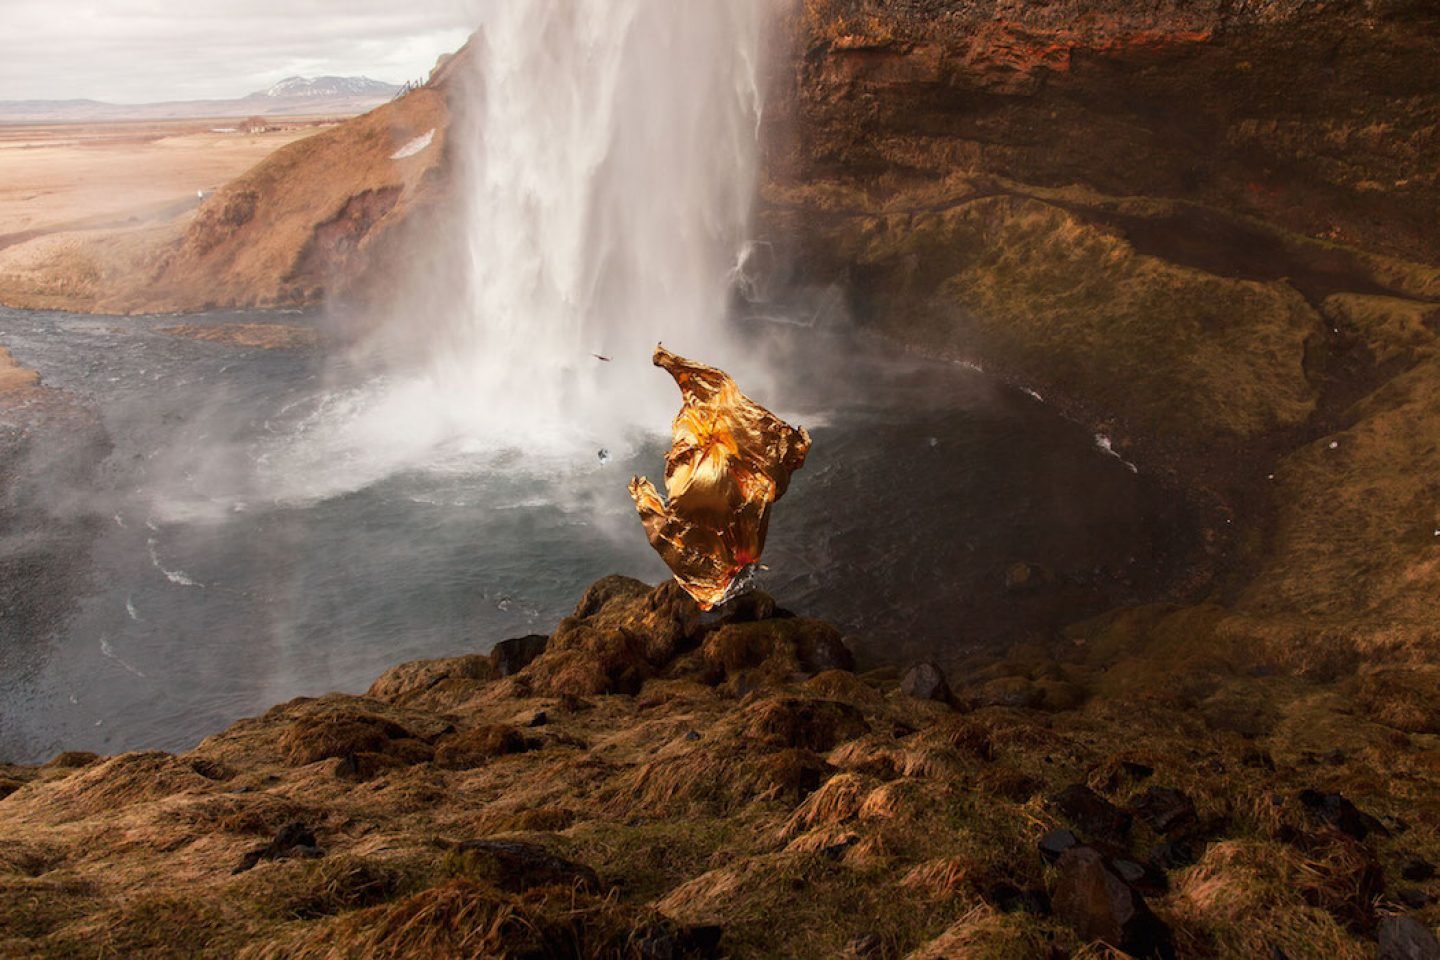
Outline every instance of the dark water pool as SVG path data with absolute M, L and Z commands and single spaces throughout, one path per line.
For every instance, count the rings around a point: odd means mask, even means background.
M 660 476 L 665 438 L 655 434 L 603 459 L 593 450 L 569 458 L 469 448 L 414 464 L 385 458 L 385 437 L 336 454 L 318 438 L 317 426 L 365 389 L 364 378 L 311 350 L 261 350 L 167 334 L 178 318 L 101 318 L 0 310 L 0 342 L 67 396 L 64 415 L 0 410 L 0 733 L 0 759 L 31 762 L 63 749 L 184 748 L 233 720 L 294 696 L 363 689 L 385 668 L 401 660 L 485 650 L 504 637 L 549 630 L 594 578 L 617 571 L 658 583 L 667 573 L 648 548 L 625 489 L 632 472 Z M 869 343 L 805 331 L 760 331 L 784 375 L 783 397 L 755 396 L 809 425 L 815 442 L 808 462 L 776 509 L 759 584 L 795 612 L 831 618 L 852 632 L 865 659 L 949 658 L 997 647 L 1159 589 L 1186 546 L 1183 517 L 1172 499 L 1031 395 L 999 386 L 971 368 L 895 355 Z M 310 317 L 209 315 L 182 321 L 205 326 L 244 320 L 308 325 Z M 1005 583 L 1017 562 L 1039 571 L 1028 589 Z

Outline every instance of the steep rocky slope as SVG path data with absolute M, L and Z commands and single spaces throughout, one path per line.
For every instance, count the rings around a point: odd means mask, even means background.
M 705 619 L 679 589 L 612 577 L 594 584 L 552 635 L 505 642 L 493 653 L 398 665 L 362 695 L 294 700 L 210 738 L 188 754 L 60 755 L 42 768 L 0 767 L 0 950 L 6 957 L 819 957 L 1114 957 L 1102 940 L 1138 956 L 1340 958 L 1407 957 L 1396 944 L 1434 944 L 1434 863 L 1440 860 L 1440 740 L 1434 704 L 1364 687 L 1357 697 L 1252 670 L 1245 660 L 1169 656 L 1156 685 L 1132 651 L 1075 641 L 1016 655 L 948 691 L 935 675 L 854 674 L 836 628 L 787 614 L 760 594 Z M 1392 725 L 1408 709 L 1430 732 L 1404 735 Z
M 1440 148 L 1440 18 L 1432 4 L 1393 2 L 1134 4 L 814 0 L 795 7 L 777 44 L 792 53 L 773 93 L 761 225 L 787 280 L 838 290 L 854 319 L 928 351 L 972 361 L 1035 390 L 1110 436 L 1124 455 L 1214 505 L 1219 517 L 1212 539 L 1234 574 L 1217 582 L 1214 597 L 1231 611 L 1192 643 L 1256 642 L 1289 667 L 1326 672 L 1351 670 L 1362 656 L 1435 657 L 1438 637 L 1427 608 L 1440 586 L 1440 509 L 1434 493 L 1440 422 L 1432 397 L 1440 310 L 1440 195 L 1433 160 Z

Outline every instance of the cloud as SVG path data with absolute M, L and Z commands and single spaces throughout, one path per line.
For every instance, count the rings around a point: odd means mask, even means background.
M 89 98 L 118 102 L 240 97 L 290 75 L 365 75 L 392 82 L 424 78 L 439 55 L 459 48 L 478 21 L 476 0 L 189 0 L 3 0 L 0 31 L 0 100 Z

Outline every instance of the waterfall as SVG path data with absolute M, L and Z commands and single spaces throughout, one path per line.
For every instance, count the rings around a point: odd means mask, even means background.
M 270 495 L 282 500 L 324 498 L 415 468 L 551 468 L 555 461 L 593 465 L 601 449 L 622 453 L 639 434 L 665 431 L 679 404 L 671 378 L 649 364 L 655 343 L 747 377 L 740 382 L 753 386 L 765 368 L 725 323 L 731 288 L 746 245 L 756 180 L 762 22 L 768 0 L 681 3 L 673 0 L 509 0 L 487 4 L 458 89 L 460 107 L 447 135 L 456 164 L 458 230 L 433 238 L 446 249 L 414 252 L 422 267 L 382 327 L 384 365 L 374 382 L 325 392 L 256 457 Z
M 453 430 L 495 443 L 617 444 L 629 427 L 664 428 L 677 405 L 673 385 L 648 362 L 655 343 L 717 363 L 736 353 L 723 323 L 732 271 L 747 238 L 756 175 L 761 5 L 753 0 L 687 4 L 666 0 L 538 0 L 490 5 L 469 66 L 468 104 L 458 130 L 466 255 L 453 303 L 434 332 L 429 373 Z

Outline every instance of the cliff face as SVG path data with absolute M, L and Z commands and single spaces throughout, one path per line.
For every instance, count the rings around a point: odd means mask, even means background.
M 1440 430 L 1440 410 L 1432 401 L 1440 311 L 1440 199 L 1433 159 L 1440 150 L 1440 15 L 1431 4 L 1394 2 L 1052 3 L 812 0 L 789 8 L 770 109 L 760 234 L 775 245 L 789 280 L 840 290 L 854 320 L 928 351 L 972 361 L 1035 390 L 1112 437 L 1118 450 L 1212 503 L 1218 512 L 1213 541 L 1235 572 L 1215 593 L 1233 612 L 1193 642 L 1243 636 L 1300 669 L 1343 670 L 1362 651 L 1432 655 L 1439 640 L 1424 609 L 1440 585 L 1440 520 L 1429 485 L 1440 463 L 1434 444 L 1400 440 L 1403 422 L 1433 438 Z

